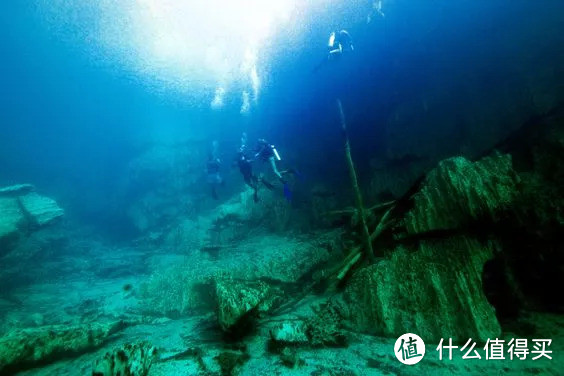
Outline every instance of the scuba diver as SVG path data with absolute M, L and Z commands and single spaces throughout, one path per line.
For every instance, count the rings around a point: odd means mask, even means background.
M 206 167 L 207 171 L 207 181 L 211 188 L 211 193 L 213 198 L 217 200 L 218 199 L 217 188 L 219 186 L 224 186 L 224 181 L 220 174 L 221 161 L 218 155 L 218 143 L 214 140 L 212 143 L 212 150 L 209 155 Z
M 374 0 L 372 5 L 372 9 L 370 13 L 367 16 L 367 23 L 370 23 L 372 20 L 374 15 L 377 15 L 384 19 L 385 15 L 383 11 L 383 5 L 382 0 Z
M 284 178 L 283 175 L 290 173 L 298 175 L 297 171 L 292 169 L 280 172 L 277 167 L 277 162 L 282 160 L 280 156 L 274 145 L 270 144 L 264 139 L 259 139 L 257 143 L 255 158 L 269 163 L 270 167 L 274 174 L 278 177 L 279 181 L 283 184 L 284 194 L 285 198 L 289 201 L 291 201 L 292 193 L 287 182 Z
M 344 51 L 354 51 L 354 48 L 350 34 L 345 30 L 343 30 L 336 32 L 335 31 L 330 34 L 328 42 L 328 46 L 329 54 L 328 59 L 333 59 L 338 57 L 342 55 Z
M 328 56 L 324 59 L 315 67 L 313 71 L 316 72 L 323 66 L 328 62 L 338 60 L 345 53 L 354 51 L 354 47 L 351 36 L 345 29 L 338 31 L 333 31 L 329 36 L 327 47 L 328 49 Z
M 258 193 L 259 183 L 262 183 L 267 189 L 271 190 L 275 187 L 263 179 L 258 177 L 253 173 L 252 168 L 252 164 L 254 160 L 248 157 L 247 152 L 247 148 L 246 144 L 247 140 L 247 136 L 244 132 L 241 139 L 241 146 L 239 149 L 237 159 L 236 161 L 240 171 L 246 184 L 254 190 L 253 196 L 254 202 L 258 202 Z
M 257 144 L 255 158 L 260 159 L 264 162 L 268 162 L 273 172 L 284 185 L 285 182 L 281 173 L 277 170 L 276 162 L 281 160 L 280 156 L 275 147 L 267 142 L 265 139 L 258 139 Z
M 238 153 L 237 164 L 241 173 L 246 184 L 253 189 L 253 198 L 255 202 L 258 202 L 258 193 L 259 183 L 262 183 L 266 188 L 270 190 L 274 189 L 274 186 L 266 181 L 261 177 L 257 177 L 252 170 L 252 166 L 253 160 L 248 157 L 245 148 L 241 147 Z

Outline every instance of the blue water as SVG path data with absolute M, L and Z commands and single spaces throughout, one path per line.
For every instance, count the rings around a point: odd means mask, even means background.
M 299 18 L 299 33 L 294 32 L 292 21 L 269 37 L 269 55 L 260 61 L 259 76 L 265 72 L 259 98 L 247 115 L 240 114 L 239 91 L 228 92 L 225 107 L 216 111 L 209 106 L 214 91 L 196 84 L 188 88 L 195 98 L 166 82 L 160 82 L 131 67 L 120 54 L 104 50 L 86 36 L 105 25 L 96 23 L 96 8 L 66 6 L 68 13 L 56 17 L 48 16 L 49 4 L 42 1 L 4 1 L 0 7 L 0 163 L 0 186 L 29 181 L 62 204 L 70 216 L 116 234 L 134 234 L 124 213 L 128 203 L 135 200 L 136 191 L 122 189 L 128 166 L 149 144 L 194 138 L 201 141 L 202 156 L 212 139 L 218 139 L 227 160 L 238 146 L 241 131 L 248 132 L 252 140 L 262 136 L 275 143 L 289 165 L 298 166 L 307 178 L 337 188 L 346 175 L 335 99 L 343 99 L 360 180 L 367 182 L 373 158 L 395 159 L 411 154 L 402 148 L 401 139 L 442 139 L 436 144 L 415 152 L 420 157 L 435 159 L 459 153 L 462 146 L 478 152 L 487 149 L 544 107 L 540 106 L 521 106 L 523 113 L 513 116 L 502 113 L 507 104 L 521 102 L 526 86 L 539 77 L 550 83 L 542 91 L 554 103 L 562 100 L 562 77 L 564 34 L 564 3 L 560 1 L 383 1 L 384 19 L 374 15 L 370 24 L 366 20 L 372 1 L 334 1 L 319 6 Z M 311 69 L 325 56 L 327 36 L 331 30 L 347 28 L 355 40 L 355 52 L 314 74 Z M 424 120 L 416 110 L 399 118 L 397 131 L 392 120 L 402 105 L 425 102 L 430 109 Z M 201 182 L 186 187 L 188 195 L 204 192 L 208 188 Z M 242 180 L 232 180 L 228 192 L 234 193 L 242 188 Z M 490 95 L 501 99 L 481 113 L 481 104 L 490 102 Z M 495 133 L 487 142 L 468 134 Z M 480 129 L 480 125 L 492 118 L 497 128 Z M 467 113 L 476 113 L 473 123 Z M 535 68 L 543 74 L 530 74 Z M 153 189 L 149 180 L 146 189 Z

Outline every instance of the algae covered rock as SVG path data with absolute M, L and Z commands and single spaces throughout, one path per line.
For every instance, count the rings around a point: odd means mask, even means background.
M 58 218 L 63 216 L 64 212 L 57 204 L 54 200 L 40 195 L 34 192 L 34 187 L 29 184 L 6 187 L 0 189 L 0 256 L 9 252 L 14 243 L 22 233 L 27 233 L 31 230 L 51 224 Z
M 135 344 L 126 344 L 112 352 L 107 352 L 104 357 L 96 361 L 93 367 L 92 376 L 144 376 L 148 375 L 151 366 L 157 355 L 157 351 L 155 347 L 146 342 L 140 342 Z
M 517 184 L 519 180 L 512 167 L 511 156 L 507 154 L 487 157 L 476 162 L 472 162 L 462 157 L 457 157 L 444 160 L 433 170 L 428 174 L 422 188 L 414 196 L 414 207 L 406 216 L 406 225 L 408 233 L 412 234 L 441 229 L 454 229 L 459 228 L 474 220 L 485 218 L 495 221 L 503 210 L 510 207 L 518 195 Z
M 302 320 L 293 320 L 289 321 L 284 321 L 276 326 L 270 330 L 270 336 L 272 342 L 278 345 L 305 345 L 309 343 L 309 339 L 307 335 L 308 328 L 306 322 Z
M 314 315 L 310 316 L 306 321 L 307 328 L 306 333 L 309 339 L 309 344 L 313 347 L 345 347 L 348 343 L 348 339 L 343 329 L 343 315 L 342 308 L 332 300 L 327 301 L 329 302 L 312 307 Z
M 413 197 L 413 207 L 407 212 L 400 225 L 405 227 L 399 231 L 418 240 L 392 249 L 388 257 L 378 263 L 357 271 L 346 290 L 346 297 L 352 306 L 350 320 L 356 328 L 377 334 L 395 337 L 408 332 L 417 333 L 425 340 L 438 341 L 442 338 L 452 338 L 456 340 L 496 338 L 501 331 L 494 309 L 489 303 L 483 291 L 482 278 L 484 264 L 500 251 L 500 244 L 497 240 L 479 241 L 473 233 L 467 231 L 473 224 L 494 223 L 508 213 L 519 194 L 517 187 L 518 181 L 509 155 L 494 155 L 475 162 L 459 157 L 445 160 L 429 173 L 420 189 Z M 430 241 L 428 234 L 435 234 Z
M 34 224 L 41 226 L 47 225 L 63 215 L 64 211 L 57 204 L 53 199 L 39 195 L 36 193 L 32 192 L 19 198 L 20 203 L 24 211 L 32 222 Z
M 352 305 L 350 320 L 357 329 L 375 334 L 396 337 L 405 333 L 416 333 L 426 341 L 438 341 L 442 338 L 452 338 L 456 340 L 497 338 L 501 331 L 494 310 L 485 297 L 482 286 L 482 273 L 484 263 L 491 258 L 496 244 L 483 245 L 476 240 L 463 237 L 459 237 L 435 242 L 423 242 L 416 251 L 400 248 L 396 249 L 390 258 L 360 270 L 354 276 L 346 291 L 346 297 Z
M 102 345 L 111 336 L 124 328 L 125 324 L 120 321 L 111 323 L 68 326 L 69 325 L 53 325 L 27 329 L 15 330 L 0 338 L 0 372 L 17 372 L 41 364 L 49 363 L 60 359 L 90 351 Z
M 348 345 L 348 339 L 345 333 L 343 323 L 344 316 L 342 312 L 342 308 L 340 304 L 336 304 L 334 300 L 330 300 L 322 304 L 311 306 L 312 314 L 303 319 L 297 319 L 282 321 L 270 329 L 270 339 L 269 346 L 271 351 L 279 352 L 287 347 L 295 348 L 302 347 L 314 348 L 319 347 L 340 347 Z
M 221 329 L 227 332 L 238 332 L 241 328 L 246 326 L 255 314 L 268 311 L 272 307 L 276 300 L 275 291 L 265 283 L 260 281 L 256 282 L 237 281 L 229 278 L 223 278 L 216 281 L 216 292 L 218 307 L 218 319 Z

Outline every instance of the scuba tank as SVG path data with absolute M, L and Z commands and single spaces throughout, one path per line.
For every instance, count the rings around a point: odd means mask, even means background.
M 281 161 L 281 158 L 274 145 L 271 145 L 271 148 L 274 155 L 277 160 L 277 161 Z

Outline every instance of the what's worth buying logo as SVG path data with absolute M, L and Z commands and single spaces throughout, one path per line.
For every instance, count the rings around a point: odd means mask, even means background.
M 423 340 L 418 335 L 411 333 L 406 333 L 399 337 L 395 343 L 394 348 L 394 352 L 398 360 L 404 364 L 408 365 L 412 365 L 417 363 L 422 360 L 425 354 L 425 344 Z
M 496 338 L 492 340 L 488 339 L 484 347 L 486 360 L 503 360 L 507 359 L 511 360 L 516 359 L 525 360 L 529 355 L 533 361 L 544 357 L 552 361 L 552 352 L 549 348 L 553 339 L 532 339 L 533 347 L 529 349 L 529 345 L 528 339 L 513 338 L 509 340 Z M 404 364 L 409 365 L 415 364 L 421 361 L 425 355 L 425 344 L 421 337 L 416 334 L 410 333 L 405 333 L 396 340 L 394 347 L 394 352 L 398 360 Z M 439 360 L 443 361 L 443 350 L 448 350 L 448 359 L 453 360 L 453 349 L 458 349 L 464 354 L 461 359 L 482 359 L 482 356 L 476 348 L 476 343 L 470 337 L 464 346 L 453 345 L 452 337 L 448 339 L 447 345 L 442 337 L 436 349 L 439 353 Z

